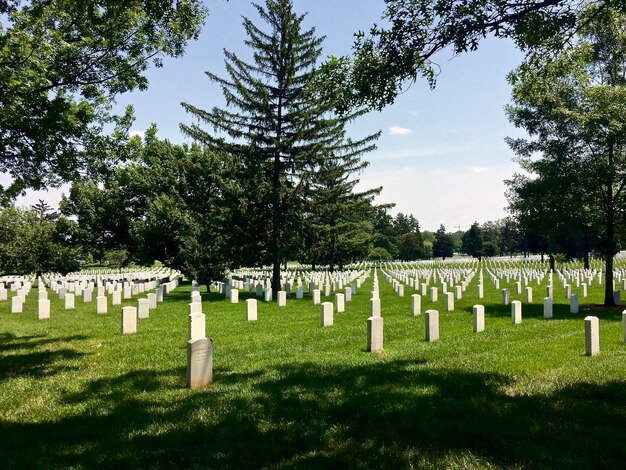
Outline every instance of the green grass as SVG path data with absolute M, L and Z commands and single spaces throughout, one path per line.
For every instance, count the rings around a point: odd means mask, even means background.
M 203 293 L 203 310 L 207 317 L 207 335 L 214 340 L 214 384 L 206 390 L 185 389 L 187 313 L 190 285 L 181 286 L 145 320 L 139 320 L 137 335 L 120 335 L 120 307 L 109 306 L 109 315 L 95 315 L 95 303 L 85 304 L 78 298 L 76 311 L 66 311 L 50 290 L 52 319 L 38 322 L 36 312 L 36 289 L 32 290 L 22 314 L 10 314 L 10 301 L 0 303 L 0 468 L 264 468 L 622 468 L 626 457 L 626 347 L 623 343 L 620 310 L 593 310 L 600 319 L 600 356 L 584 357 L 584 317 L 589 311 L 571 315 L 555 276 L 554 320 L 542 319 L 542 300 L 546 287 L 533 285 L 535 303 L 523 306 L 523 324 L 511 325 L 510 307 L 500 305 L 500 292 L 485 280 L 486 332 L 472 333 L 471 305 L 475 304 L 476 276 L 453 313 L 444 312 L 442 295 L 434 306 L 423 296 L 422 311 L 433 307 L 440 311 L 441 341 L 424 343 L 424 318 L 409 316 L 411 290 L 405 285 L 405 298 L 396 297 L 388 283 L 379 275 L 384 329 L 384 353 L 366 353 L 366 321 L 369 311 L 370 277 L 341 314 L 335 313 L 334 327 L 319 328 L 319 306 L 313 306 L 308 295 L 302 302 L 289 299 L 287 308 L 259 302 L 259 321 L 245 322 L 245 293 L 234 306 L 220 295 Z M 602 288 L 594 285 L 581 304 L 602 302 Z M 511 297 L 519 300 L 510 281 Z

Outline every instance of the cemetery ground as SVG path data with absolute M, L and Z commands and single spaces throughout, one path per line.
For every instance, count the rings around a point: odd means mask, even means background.
M 56 295 L 51 295 L 51 319 L 37 320 L 36 293 L 31 293 L 21 314 L 10 314 L 10 301 L 0 302 L 0 468 L 88 468 L 92 467 L 145 468 L 326 468 L 623 468 L 626 457 L 626 348 L 622 338 L 621 311 L 596 309 L 571 315 L 560 283 L 554 285 L 554 319 L 543 319 L 544 285 L 533 284 L 535 303 L 523 305 L 523 323 L 511 324 L 511 307 L 501 305 L 501 293 L 485 278 L 485 332 L 472 333 L 472 307 L 476 302 L 476 276 L 451 313 L 445 311 L 442 295 L 435 304 L 422 296 L 422 315 L 410 316 L 412 290 L 405 286 L 405 297 L 398 297 L 379 272 L 380 295 L 384 322 L 384 352 L 366 353 L 366 324 L 372 280 L 371 275 L 347 304 L 345 313 L 334 313 L 334 326 L 320 328 L 320 305 L 312 305 L 310 294 L 297 301 L 291 296 L 285 307 L 259 301 L 257 322 L 246 322 L 244 299 L 253 296 L 241 293 L 239 304 L 231 304 L 222 294 L 202 292 L 207 334 L 214 341 L 213 384 L 207 389 L 186 389 L 187 316 L 191 285 L 181 285 L 144 320 L 139 320 L 136 335 L 120 335 L 120 306 L 110 307 L 107 315 L 96 315 L 94 303 L 86 304 L 77 298 L 75 310 L 65 310 Z M 600 355 L 585 357 L 584 315 L 600 317 Z M 433 343 L 424 342 L 424 311 L 431 307 L 440 311 L 440 341 Z M 595 285 L 581 305 L 602 303 L 602 287 Z M 499 286 L 511 288 L 511 300 L 524 300 L 511 283 Z M 123 305 L 136 305 L 136 299 L 123 301 Z

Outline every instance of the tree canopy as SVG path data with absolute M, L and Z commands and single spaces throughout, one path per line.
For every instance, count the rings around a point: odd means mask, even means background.
M 626 223 L 626 112 L 626 16 L 606 8 L 590 7 L 582 17 L 590 19 L 578 35 L 576 46 L 560 55 L 550 63 L 533 61 L 522 64 L 510 77 L 513 88 L 513 105 L 508 108 L 509 119 L 517 126 L 525 128 L 530 139 L 508 139 L 521 165 L 532 176 L 516 175 L 511 183 L 511 208 L 524 223 L 542 231 L 549 240 L 558 238 L 560 232 L 578 231 L 584 235 L 593 232 L 600 242 L 600 249 L 605 261 L 605 304 L 613 304 L 612 282 L 613 272 L 613 257 L 626 234 L 623 228 Z
M 144 89 L 149 85 L 144 73 L 151 64 L 160 68 L 164 56 L 178 57 L 183 54 L 186 43 L 198 36 L 205 11 L 199 0 L 172 2 L 168 0 L 105 0 L 97 2 L 68 0 L 44 1 L 7 0 L 0 2 L 0 143 L 0 172 L 8 173 L 14 180 L 9 187 L 1 188 L 0 196 L 11 198 L 27 188 L 37 189 L 73 180 L 91 171 L 102 172 L 111 166 L 111 158 L 121 156 L 111 150 L 127 136 L 132 114 L 130 109 L 122 116 L 111 115 L 111 104 L 118 94 L 137 89 Z M 103 130 L 115 125 L 118 129 L 108 137 Z
M 330 57 L 323 66 L 323 75 L 318 84 L 322 94 L 335 101 L 336 107 L 342 110 L 365 105 L 379 110 L 392 103 L 407 84 L 421 77 L 426 79 L 431 86 L 435 85 L 439 67 L 435 61 L 436 55 L 447 48 L 456 54 L 475 50 L 486 36 L 511 37 L 522 50 L 544 54 L 561 50 L 588 20 L 580 17 L 580 12 L 587 3 L 583 0 L 533 0 L 514 2 L 503 0 L 385 0 L 386 8 L 380 25 L 374 25 L 367 34 L 363 32 L 356 33 L 352 57 Z M 595 1 L 599 10 L 610 7 L 626 11 L 626 5 L 620 0 Z

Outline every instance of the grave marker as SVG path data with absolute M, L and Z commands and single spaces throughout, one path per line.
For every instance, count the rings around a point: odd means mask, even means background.
M 595 356 L 599 354 L 599 321 L 598 317 L 592 316 L 588 316 L 584 318 L 585 326 L 585 355 L 590 356 Z
M 425 315 L 425 341 L 429 342 L 433 342 L 439 340 L 439 314 L 437 310 L 426 310 Z
M 213 344 L 212 340 L 205 338 L 206 337 L 188 341 L 187 346 L 187 386 L 193 389 L 206 387 L 212 383 L 212 360 Z
M 484 331 L 485 327 L 484 310 L 484 305 L 473 305 L 473 332 L 480 332 Z

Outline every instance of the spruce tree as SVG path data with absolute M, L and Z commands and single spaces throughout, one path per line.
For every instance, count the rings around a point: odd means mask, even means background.
M 294 246 L 293 237 L 300 236 L 300 231 L 293 228 L 302 222 L 306 183 L 327 159 L 338 159 L 337 155 L 346 155 L 353 144 L 342 139 L 344 124 L 356 115 L 337 117 L 330 112 L 331 105 L 316 99 L 308 85 L 316 74 L 315 65 L 321 54 L 322 38 L 316 38 L 314 28 L 302 31 L 303 16 L 295 14 L 290 0 L 267 0 L 264 6 L 254 4 L 259 15 L 268 28 L 265 32 L 245 17 L 243 23 L 247 36 L 245 43 L 253 52 L 251 61 L 243 60 L 233 53 L 225 50 L 225 62 L 228 78 L 222 78 L 208 71 L 207 76 L 221 87 L 228 109 L 216 107 L 207 112 L 186 102 L 182 104 L 186 111 L 198 119 L 198 123 L 180 126 L 185 134 L 236 162 L 238 170 L 236 175 L 245 200 L 236 203 L 246 205 L 246 214 L 253 214 L 255 221 L 236 233 L 247 232 L 248 238 L 239 238 L 236 243 L 244 245 L 265 236 L 270 240 L 266 245 L 266 259 L 273 267 L 272 288 L 275 293 L 280 289 L 280 267 L 287 247 Z M 214 132 L 208 132 L 200 124 L 208 124 Z
M 359 192 L 355 192 L 355 187 L 360 181 L 353 176 L 365 168 L 369 163 L 360 160 L 360 155 L 375 148 L 371 141 L 378 136 L 374 135 L 357 142 L 348 142 L 351 152 L 338 158 L 330 158 L 320 165 L 317 172 L 310 178 L 307 212 L 307 230 L 309 243 L 308 252 L 312 263 L 315 267 L 319 263 L 328 264 L 331 270 L 337 265 L 341 270 L 345 262 L 358 257 L 363 258 L 367 256 L 368 250 L 374 240 L 372 224 L 368 222 L 374 209 L 372 201 L 380 192 L 382 187 Z

